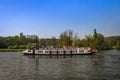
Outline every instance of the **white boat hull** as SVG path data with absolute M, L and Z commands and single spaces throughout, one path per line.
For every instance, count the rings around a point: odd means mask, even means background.
M 38 50 L 32 51 L 34 50 L 28 50 L 28 49 L 25 51 L 23 51 L 23 54 L 28 55 L 88 55 L 94 53 L 92 51 L 88 50 Z

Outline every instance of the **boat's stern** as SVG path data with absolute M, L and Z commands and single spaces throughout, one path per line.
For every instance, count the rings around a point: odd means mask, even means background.
M 22 52 L 25 56 L 26 55 L 32 54 L 32 51 L 28 49 L 27 49 Z

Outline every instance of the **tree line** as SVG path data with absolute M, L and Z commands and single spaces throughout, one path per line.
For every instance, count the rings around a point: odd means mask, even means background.
M 33 46 L 40 47 L 49 47 L 47 46 L 51 47 L 49 46 L 56 47 L 65 47 L 63 46 L 68 47 L 89 47 L 99 49 L 111 49 L 115 48 L 116 49 L 120 49 L 120 36 L 108 37 L 104 37 L 101 33 L 97 33 L 96 29 L 95 28 L 92 35 L 86 35 L 85 38 L 81 39 L 79 38 L 77 34 L 76 34 L 71 30 L 67 30 L 61 33 L 60 34 L 59 38 L 58 39 L 55 37 L 50 38 L 46 39 L 41 39 L 36 35 L 25 35 L 22 33 L 18 34 L 20 35 L 12 36 L 4 37 L 0 37 L 0 48 L 15 49 L 22 49 L 29 48 Z

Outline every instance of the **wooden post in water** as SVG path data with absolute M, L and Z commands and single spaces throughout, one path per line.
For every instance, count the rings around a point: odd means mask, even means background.
M 71 59 L 72 57 L 72 50 L 70 51 L 71 55 Z
M 57 51 L 57 56 L 58 54 L 58 49 Z
M 33 48 L 33 55 L 35 55 L 35 48 Z
M 50 54 L 51 56 L 52 52 L 50 49 Z
M 57 51 L 57 59 L 58 57 L 58 49 Z
M 63 50 L 64 56 L 66 51 L 65 50 L 64 51 Z
M 64 59 L 66 57 L 65 53 L 66 51 L 64 49 L 63 54 L 64 52 Z
M 72 49 L 70 52 L 72 56 Z

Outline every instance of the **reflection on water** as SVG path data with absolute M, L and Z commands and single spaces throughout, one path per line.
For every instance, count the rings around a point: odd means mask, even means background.
M 0 80 L 119 80 L 120 78 L 120 57 L 120 51 L 114 50 L 110 50 L 108 51 L 100 51 L 99 53 L 92 55 L 85 55 L 67 56 L 25 56 L 21 54 L 23 53 L 13 52 L 0 52 Z

